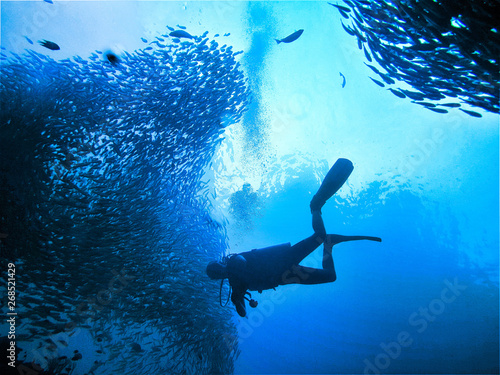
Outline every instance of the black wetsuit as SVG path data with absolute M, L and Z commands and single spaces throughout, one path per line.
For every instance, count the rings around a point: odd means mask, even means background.
M 281 285 L 281 273 L 285 271 L 289 266 L 289 255 L 291 247 L 290 243 L 284 244 L 262 249 L 256 249 L 233 256 L 227 262 L 230 283 L 235 290 L 240 289 L 262 292 L 264 290 L 271 289 Z M 237 257 L 242 255 L 244 262 Z
M 246 316 L 244 299 L 246 291 L 261 291 L 274 288 L 278 286 L 295 283 L 302 284 L 320 284 L 335 281 L 335 272 L 332 260 L 331 267 L 320 269 L 299 266 L 299 263 L 325 241 L 326 233 L 321 215 L 318 211 L 317 213 L 313 213 L 313 227 L 315 234 L 292 246 L 288 243 L 233 255 L 227 262 L 228 278 L 233 291 L 231 298 L 240 316 Z

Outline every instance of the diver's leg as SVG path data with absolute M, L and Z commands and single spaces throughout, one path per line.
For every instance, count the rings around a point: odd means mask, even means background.
M 333 271 L 333 274 L 335 274 L 334 262 L 333 261 L 332 251 L 334 244 L 333 242 L 329 240 L 328 235 L 327 238 L 323 245 L 323 251 L 322 268 L 325 270 Z
M 314 234 L 307 238 L 297 243 L 290 248 L 287 252 L 286 260 L 286 264 L 293 265 L 298 264 L 306 257 L 310 254 L 322 244 L 325 240 L 327 235 L 321 215 L 320 211 L 314 211 L 312 217 L 312 221 L 314 232 Z
M 311 285 L 332 282 L 336 281 L 336 273 L 332 253 L 333 246 L 342 242 L 360 240 L 368 240 L 381 242 L 381 239 L 377 237 L 363 236 L 350 236 L 334 235 L 328 234 L 323 244 L 324 246 L 323 250 L 322 269 L 318 269 L 301 266 L 292 267 L 292 271 L 295 276 L 294 283 L 306 284 Z M 294 280 L 289 278 L 288 278 L 288 280 Z
M 332 254 L 333 244 L 324 243 L 323 259 L 322 263 L 323 269 L 319 269 L 297 265 L 293 266 L 283 274 L 282 280 L 283 284 L 299 284 L 310 285 L 334 282 L 336 279 L 336 274 Z
M 333 262 L 332 249 L 334 244 L 328 241 L 323 242 L 323 269 L 300 266 L 297 262 L 283 273 L 282 280 L 283 284 L 318 284 L 331 283 L 337 279 L 337 275 L 335 272 L 335 266 Z M 318 242 L 314 236 L 314 235 L 301 242 L 309 241 L 312 246 Z
M 352 236 L 332 235 L 328 234 L 323 244 L 324 246 L 322 264 L 322 269 L 318 269 L 314 268 L 301 266 L 297 264 L 293 266 L 283 274 L 283 284 L 301 284 L 310 285 L 334 282 L 336 279 L 336 273 L 332 254 L 332 250 L 334 245 L 342 242 L 360 240 L 369 240 L 381 242 L 381 239 L 377 237 L 363 236 Z
M 314 231 L 314 235 L 318 244 L 316 247 L 318 246 L 326 240 L 326 235 L 327 237 L 326 231 L 322 217 L 321 211 L 317 210 L 318 211 L 312 211 L 312 226 Z
M 334 282 L 336 279 L 336 274 L 334 268 L 328 270 L 324 269 L 319 269 L 308 267 L 298 265 L 293 267 L 289 270 L 288 270 L 283 274 L 282 285 L 295 284 L 313 285 Z

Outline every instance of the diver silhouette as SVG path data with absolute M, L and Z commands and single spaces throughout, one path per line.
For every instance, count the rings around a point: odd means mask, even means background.
M 280 285 L 295 284 L 303 284 L 312 285 L 332 282 L 336 281 L 336 275 L 332 253 L 333 246 L 341 242 L 361 240 L 368 240 L 381 242 L 381 238 L 366 236 L 346 236 L 334 234 L 327 234 L 323 222 L 321 210 L 326 201 L 338 191 L 353 171 L 352 162 L 346 159 L 338 159 L 325 177 L 319 189 L 310 202 L 312 218 L 313 235 L 292 246 L 288 243 L 231 255 L 220 262 L 213 261 L 207 265 L 206 272 L 211 279 L 220 280 L 228 279 L 232 289 L 231 300 L 240 316 L 246 317 L 245 299 L 249 301 L 251 307 L 257 307 L 257 302 L 246 297 L 246 295 L 252 296 L 247 290 L 261 292 L 268 289 L 273 289 Z M 322 269 L 306 267 L 298 264 L 321 245 L 324 244 L 322 263 Z

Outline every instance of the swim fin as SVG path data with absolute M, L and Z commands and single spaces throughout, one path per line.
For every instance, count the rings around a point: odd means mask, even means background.
M 348 236 L 332 234 L 328 234 L 325 243 L 331 244 L 332 246 L 342 242 L 352 241 L 363 240 L 367 240 L 379 242 L 382 242 L 382 239 L 378 237 L 366 236 Z
M 347 159 L 340 158 L 335 163 L 325 177 L 319 189 L 312 199 L 310 205 L 311 211 L 321 211 L 321 209 L 328 199 L 336 193 L 340 189 L 352 172 L 354 168 L 352 162 Z

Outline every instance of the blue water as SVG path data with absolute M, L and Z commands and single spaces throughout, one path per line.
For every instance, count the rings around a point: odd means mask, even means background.
M 26 48 L 59 61 L 77 55 L 87 58 L 96 50 L 110 50 L 122 57 L 147 46 L 140 38 L 150 41 L 168 31 L 165 26 L 184 25 L 193 36 L 209 31 L 208 37 L 244 53 L 236 56 L 252 97 L 240 119 L 218 111 L 216 121 L 210 113 L 180 111 L 177 138 L 170 134 L 161 151 L 139 136 L 141 122 L 127 134 L 115 135 L 123 147 L 110 177 L 109 194 L 127 190 L 128 198 L 116 205 L 117 212 L 139 221 L 119 224 L 131 231 L 132 244 L 122 232 L 110 230 L 103 252 L 119 244 L 122 254 L 110 250 L 112 264 L 150 262 L 151 269 L 132 269 L 154 298 L 147 299 L 139 288 L 126 291 L 127 300 L 109 307 L 109 321 L 94 323 L 69 340 L 68 347 L 59 347 L 56 355 L 67 355 L 78 349 L 85 358 L 74 367 L 72 374 L 87 374 L 94 360 L 109 360 L 110 356 L 95 354 L 100 347 L 119 364 L 99 367 L 95 373 L 157 373 L 154 366 L 160 364 L 166 373 L 177 373 L 165 363 L 182 357 L 167 357 L 160 363 L 154 348 L 172 343 L 165 327 L 180 327 L 175 342 L 187 351 L 201 341 L 204 349 L 189 351 L 185 373 L 201 368 L 208 374 L 222 368 L 237 374 L 424 373 L 499 373 L 499 115 L 469 106 L 483 117 L 476 118 L 454 109 L 443 115 L 399 98 L 371 82 L 364 55 L 353 38 L 342 29 L 340 13 L 324 2 L 54 2 L 1 2 L 1 52 L 22 54 Z M 251 294 L 260 304 L 241 319 L 230 304 L 224 308 L 218 306 L 218 284 L 204 276 L 204 264 L 224 253 L 235 253 L 286 242 L 296 243 L 312 234 L 309 202 L 330 167 L 339 156 L 352 160 L 355 169 L 346 184 L 322 209 L 327 233 L 379 236 L 383 242 L 353 242 L 336 245 L 333 252 L 337 275 L 336 283 L 313 286 L 281 286 L 277 290 Z M 148 99 L 142 94 L 141 110 L 127 109 L 131 115 L 172 124 L 162 116 L 161 104 L 148 112 Z M 82 258 L 82 269 L 89 269 L 93 291 L 112 277 L 92 281 L 104 268 Z M 141 201 L 142 191 L 125 188 L 142 175 L 153 195 Z M 305 33 L 294 43 L 277 45 L 273 38 L 282 38 L 301 28 Z M 36 44 L 41 38 L 59 43 L 61 51 L 50 51 Z M 320 268 L 320 248 L 302 263 Z M 144 203 L 144 213 L 126 211 L 127 201 Z M 162 289 L 174 302 L 166 314 L 166 301 L 154 299 Z M 75 248 L 68 245 L 68 259 L 78 259 L 77 248 L 87 246 L 82 239 Z M 167 273 L 173 254 L 177 255 L 183 268 Z M 126 317 L 122 303 L 136 313 L 144 302 L 146 313 Z M 104 330 L 114 336 L 104 346 L 95 340 Z M 85 298 L 82 287 L 68 312 Z M 140 342 L 144 351 L 129 351 L 133 342 Z M 140 160 L 123 158 L 131 148 Z M 128 145 L 147 144 L 143 152 Z M 224 83 L 229 90 L 240 89 L 229 81 Z M 196 109 L 209 99 L 199 96 Z M 22 183 L 11 177 L 8 187 Z M 44 284 L 42 275 L 30 277 Z M 231 364 L 218 366 L 218 358 Z M 173 156 L 178 164 L 164 161 Z M 344 89 L 340 72 L 347 78 Z M 239 100 L 220 94 L 224 100 Z M 252 188 L 242 192 L 245 182 Z M 190 303 L 191 295 L 201 303 Z M 31 46 L 24 36 L 36 43 Z

